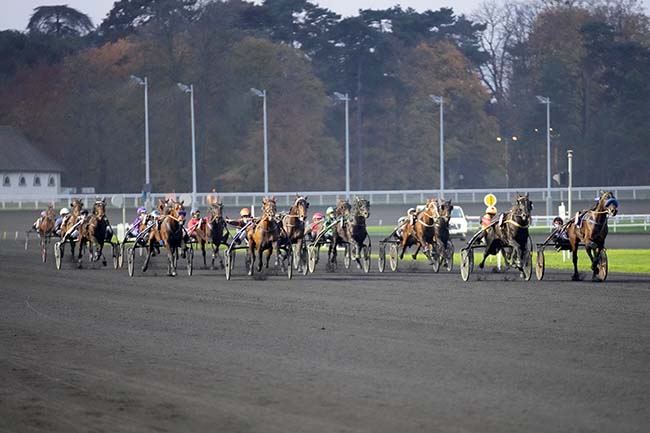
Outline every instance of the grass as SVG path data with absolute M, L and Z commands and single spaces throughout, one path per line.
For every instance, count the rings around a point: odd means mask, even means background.
M 631 273 L 646 273 L 650 274 L 650 249 L 637 249 L 635 250 L 607 250 L 608 264 L 608 268 L 609 272 Z M 545 268 L 550 269 L 565 269 L 568 271 L 573 271 L 573 266 L 570 252 L 567 252 L 566 261 L 563 261 L 562 252 L 558 252 L 552 249 L 547 249 L 544 254 L 545 260 Z M 580 249 L 578 256 L 578 268 L 580 272 L 591 272 L 591 263 L 584 249 Z M 486 261 L 486 266 L 496 266 L 497 261 L 495 256 L 490 256 Z M 482 257 L 482 250 L 479 249 L 475 251 L 475 266 L 479 263 Z M 460 255 L 457 251 L 454 255 L 454 268 L 458 269 L 460 262 Z M 404 256 L 404 261 L 413 261 L 411 255 L 412 251 L 408 249 Z M 417 260 L 423 262 L 427 260 L 423 254 L 419 254 Z M 533 269 L 537 258 L 536 253 L 533 253 Z M 378 255 L 373 253 L 373 260 L 377 260 Z
M 644 231 L 643 227 L 627 227 L 623 224 L 619 224 L 616 228 L 616 231 L 612 225 L 609 226 L 609 234 L 617 233 L 638 234 L 650 234 L 650 230 Z M 385 225 L 383 226 L 368 226 L 367 229 L 370 235 L 385 237 L 389 235 L 395 227 Z M 531 228 L 529 233 L 536 235 L 545 235 L 551 231 L 547 228 Z M 471 228 L 468 232 L 468 239 L 476 231 Z

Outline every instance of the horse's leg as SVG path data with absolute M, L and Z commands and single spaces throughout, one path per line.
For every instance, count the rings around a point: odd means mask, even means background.
M 598 257 L 599 253 L 598 249 L 597 248 L 593 248 L 589 245 L 585 245 L 585 249 L 589 258 L 591 262 L 592 276 L 592 280 L 595 281 L 597 280 L 597 272 L 598 268 L 597 266 L 596 257 Z
M 176 276 L 176 270 L 174 264 L 174 254 L 177 253 L 176 248 L 172 247 L 169 243 L 170 242 L 166 242 L 167 247 L 168 267 L 168 275 L 174 277 Z
M 152 255 L 154 251 L 154 245 L 150 242 L 148 246 L 147 247 L 147 255 L 145 259 L 144 263 L 142 267 L 142 271 L 145 272 L 148 268 L 149 263 Z
M 213 250 L 211 258 L 211 265 L 210 269 L 214 271 L 215 267 L 214 265 L 216 256 L 218 253 L 218 244 L 214 243 L 214 240 L 212 243 L 212 248 Z
M 81 269 L 82 268 L 83 242 L 81 235 L 80 234 L 76 242 L 78 250 L 77 264 L 79 269 Z M 74 258 L 74 247 L 73 249 L 73 260 Z
M 571 244 L 572 252 L 572 256 L 574 268 L 574 273 L 572 277 L 573 282 L 574 281 L 579 281 L 580 279 L 580 275 L 579 275 L 577 263 L 578 263 L 578 249 L 577 240 L 575 245 Z
M 257 252 L 258 258 L 257 256 L 258 262 L 257 267 L 257 271 L 260 272 L 262 271 L 263 261 L 263 253 L 264 251 L 261 244 L 258 249 Z M 267 268 L 268 266 L 268 261 L 267 263 Z
M 248 274 L 249 276 L 253 276 L 254 271 L 255 255 L 255 251 L 253 242 L 249 242 L 248 252 L 249 260 L 249 269 Z
M 204 268 L 207 268 L 206 255 L 206 243 L 205 239 L 202 239 L 201 242 L 201 248 L 203 259 L 204 264 Z
M 277 241 L 273 242 L 273 247 L 275 250 L 275 267 L 277 268 L 280 264 L 280 242 L 279 240 L 275 240 Z

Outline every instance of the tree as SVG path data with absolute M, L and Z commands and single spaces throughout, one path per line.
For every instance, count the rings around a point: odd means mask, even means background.
M 66 5 L 59 5 L 55 6 L 44 6 L 36 7 L 28 23 L 27 28 L 30 33 L 40 33 L 50 35 L 54 35 L 58 37 L 83 36 L 91 32 L 94 28 L 92 21 L 88 16 Z

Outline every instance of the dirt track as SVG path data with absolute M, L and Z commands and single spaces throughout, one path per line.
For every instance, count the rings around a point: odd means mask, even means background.
M 317 274 L 288 281 L 280 276 L 251 280 L 238 268 L 234 281 L 227 282 L 220 271 L 198 270 L 193 277 L 165 278 L 162 258 L 154 258 L 152 271 L 129 279 L 124 269 L 74 269 L 68 261 L 58 273 L 53 263 L 41 264 L 36 245 L 26 253 L 17 242 L 0 242 L 0 431 L 7 432 L 387 432 L 645 432 L 650 422 L 650 276 L 611 275 L 606 283 L 570 282 L 568 273 L 551 274 L 542 282 L 520 282 L 513 276 L 487 273 L 464 284 L 456 273 L 432 275 L 423 265 L 385 274 L 354 271 L 329 274 L 320 269 Z

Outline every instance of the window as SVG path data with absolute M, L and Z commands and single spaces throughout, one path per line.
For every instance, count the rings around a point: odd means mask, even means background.
M 26 181 L 25 177 L 21 175 L 19 178 L 19 186 L 26 186 Z
M 49 187 L 53 187 L 57 185 L 56 184 L 54 176 L 50 176 L 48 181 L 48 185 Z
M 3 186 L 6 187 L 10 187 L 11 185 L 10 177 L 8 176 L 4 176 L 3 179 Z
M 35 176 L 34 179 L 33 185 L 39 187 L 41 186 L 41 181 L 39 176 Z

